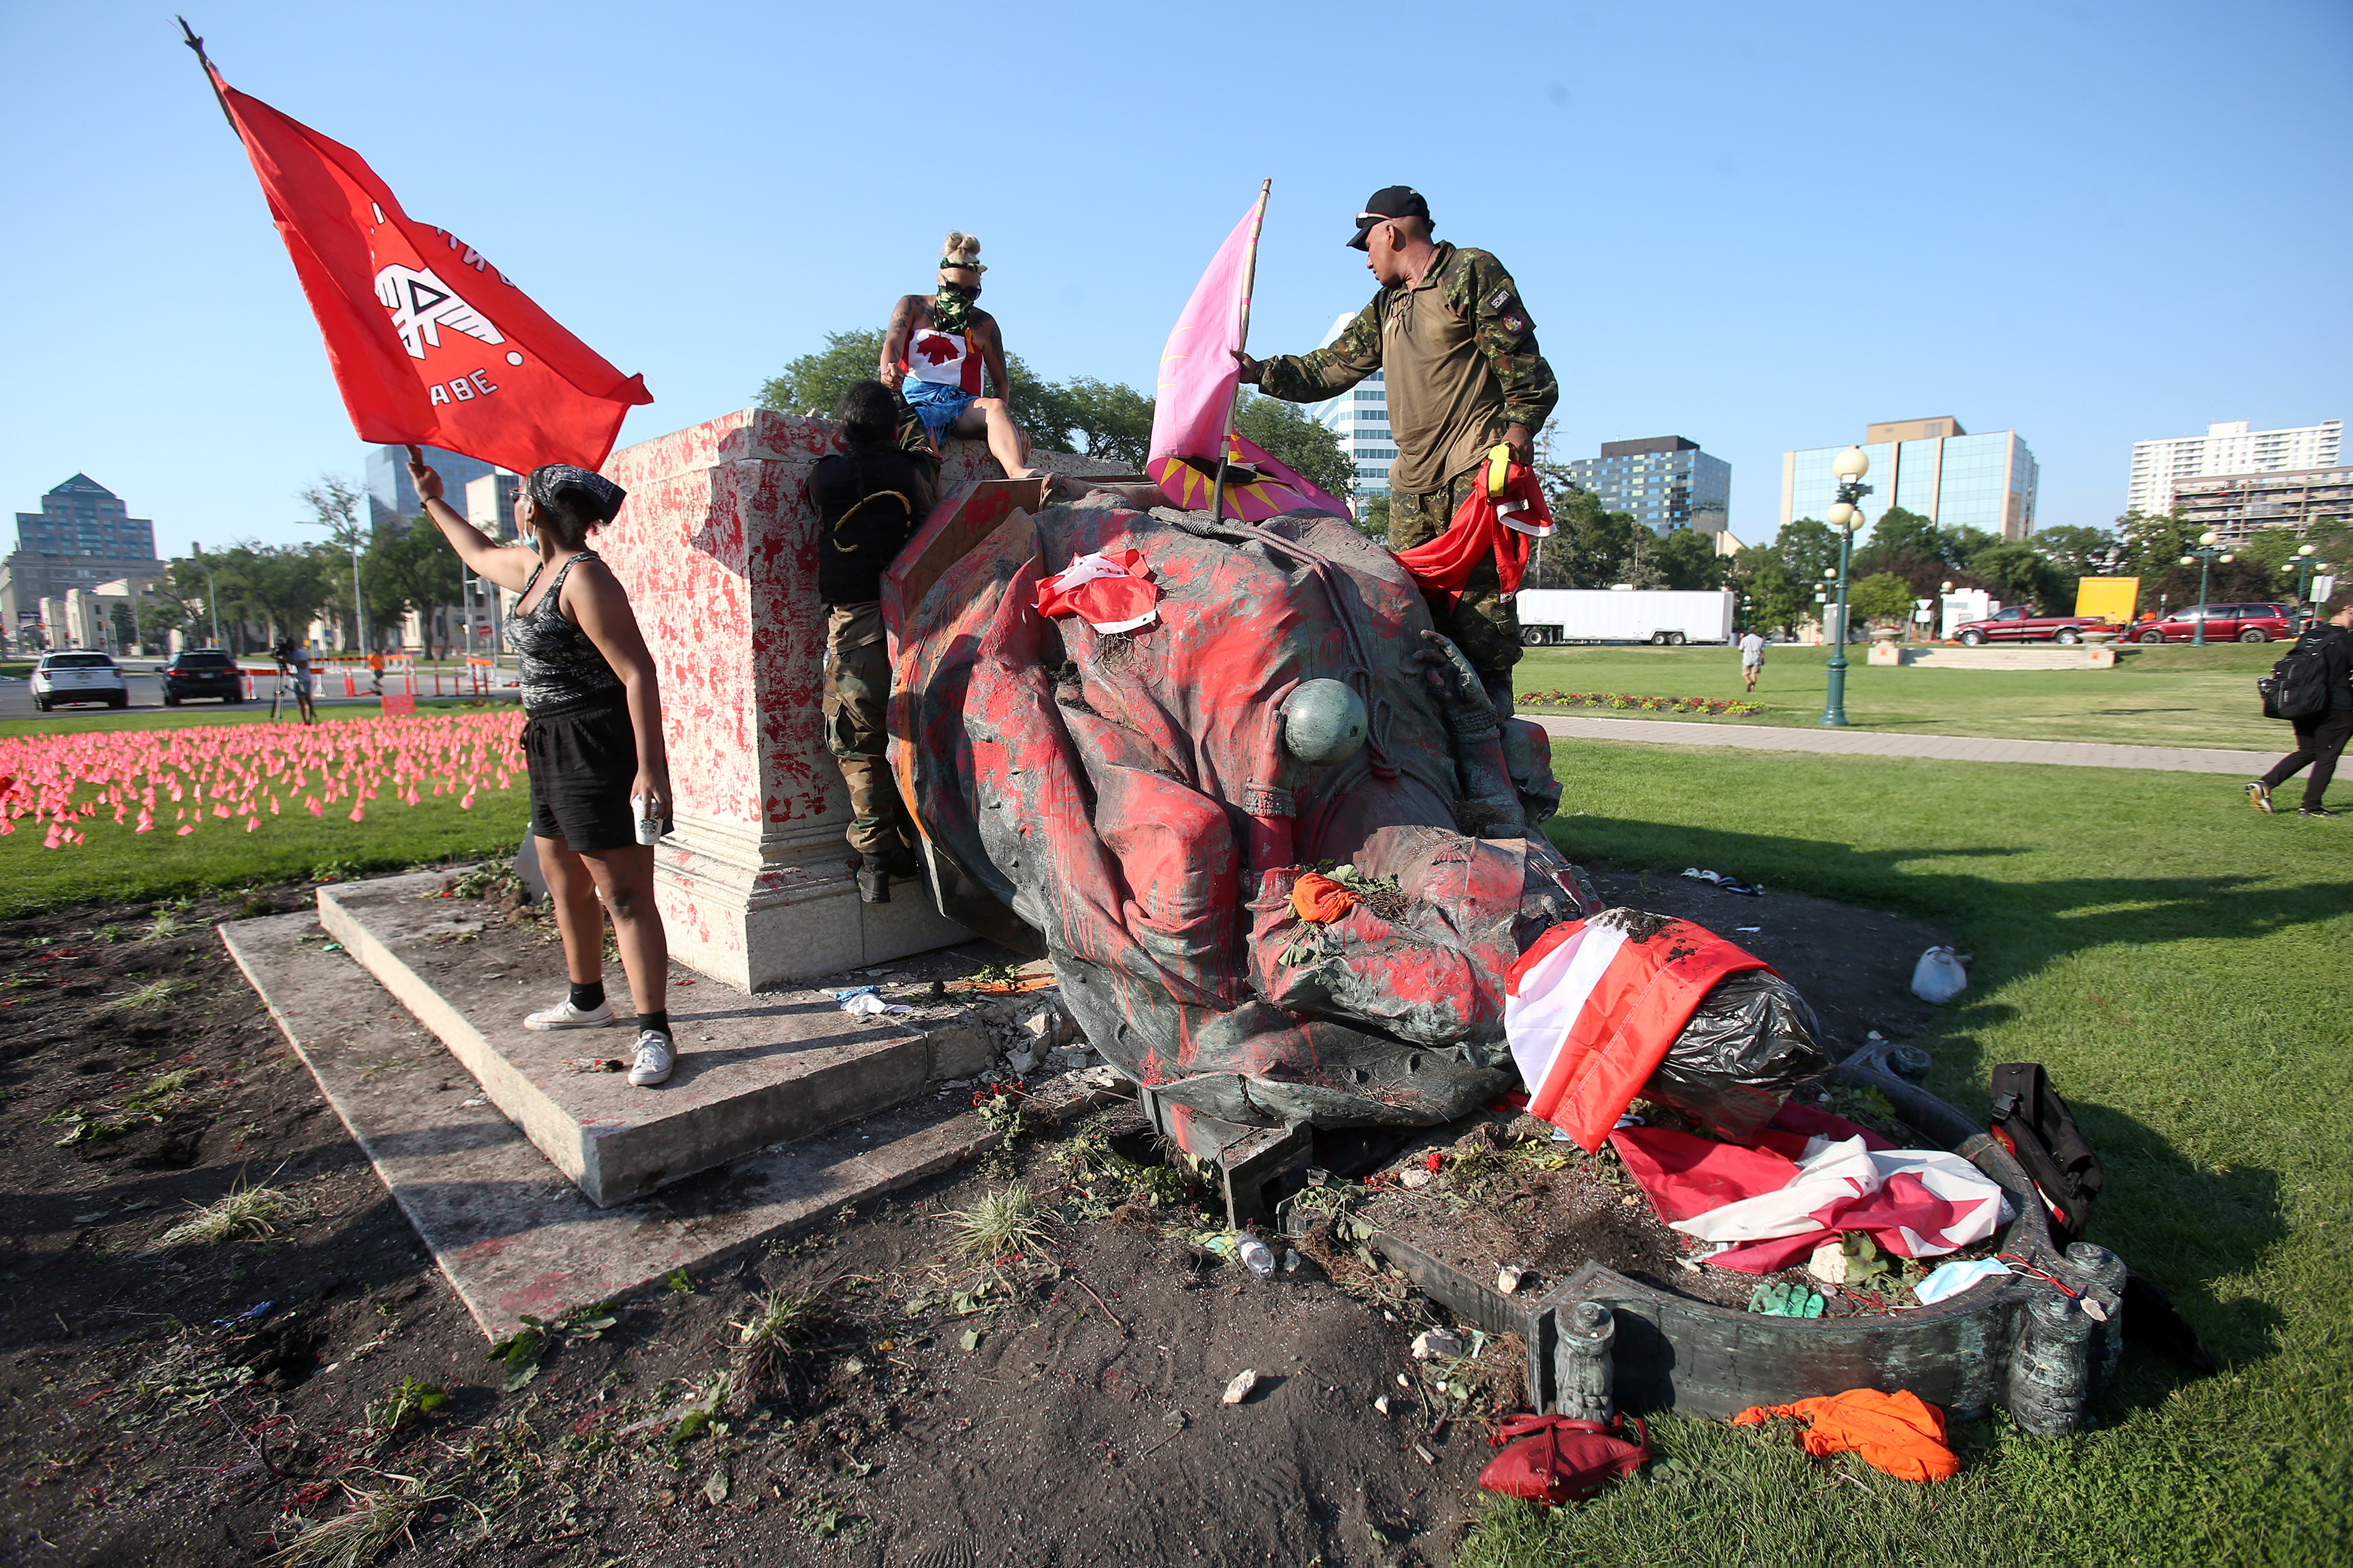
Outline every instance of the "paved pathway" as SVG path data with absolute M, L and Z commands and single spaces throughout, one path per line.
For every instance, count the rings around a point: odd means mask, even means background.
M 1891 734 L 1857 730 L 1737 726 L 1662 721 L 1529 713 L 1525 715 L 1556 737 L 1828 753 L 2227 773 L 2251 779 L 2265 772 L 2279 753 L 2223 750 L 1915 734 Z

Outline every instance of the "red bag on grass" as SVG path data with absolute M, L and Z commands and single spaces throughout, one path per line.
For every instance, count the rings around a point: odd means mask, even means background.
M 1594 1495 L 1611 1481 L 1630 1477 L 1651 1458 L 1646 1429 L 1639 1417 L 1631 1417 L 1639 1440 L 1631 1442 L 1620 1435 L 1628 1417 L 1620 1414 L 1609 1424 L 1555 1415 L 1514 1415 L 1503 1421 L 1494 1443 L 1511 1442 L 1482 1471 L 1479 1485 L 1503 1494 L 1546 1505 L 1582 1500 Z

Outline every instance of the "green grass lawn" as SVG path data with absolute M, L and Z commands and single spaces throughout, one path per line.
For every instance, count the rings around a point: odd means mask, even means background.
M 1964 1476 L 1934 1488 L 1894 1480 L 1852 1459 L 1806 1460 L 1787 1433 L 1666 1418 L 1652 1432 L 1672 1466 L 1552 1514 L 1490 1501 L 1461 1564 L 1689 1563 L 2325 1563 L 2353 1557 L 2353 1131 L 2347 1086 L 2353 1058 L 2353 837 L 2344 824 L 2263 816 L 2245 809 L 2232 782 L 2168 773 L 1804 756 L 1555 741 L 1555 771 L 1567 784 L 1554 837 L 1574 858 L 1672 873 L 1696 863 L 1762 881 L 1769 896 L 1740 913 L 1769 921 L 1776 886 L 1934 920 L 1957 931 L 1975 956 L 1971 988 L 1928 1037 L 1937 1091 L 1982 1117 L 1987 1071 L 1999 1061 L 2041 1060 L 2075 1108 L 2109 1174 L 2091 1234 L 2172 1293 L 2225 1366 L 2203 1381 L 2135 1346 L 2095 1430 L 2063 1441 L 2023 1437 L 2000 1415 L 1954 1429 Z
M 528 821 L 528 781 L 516 758 L 504 791 L 486 780 L 465 806 L 456 793 L 435 795 L 420 784 L 418 803 L 411 805 L 383 784 L 358 823 L 349 819 L 350 799 L 336 802 L 314 817 L 302 802 L 319 787 L 277 789 L 281 811 L 259 816 L 259 829 L 244 833 L 240 820 L 206 817 L 195 834 L 178 836 L 173 805 L 158 801 L 156 831 L 138 835 L 106 810 L 79 824 L 85 841 L 45 848 L 45 825 L 22 816 L 0 841 L 0 918 L 13 918 L 62 906 L 96 901 L 135 903 L 198 891 L 316 876 L 340 878 L 456 858 L 513 854 Z M 180 728 L 244 724 L 267 715 L 232 709 L 192 721 L 175 713 L 104 715 L 0 726 L 6 734 Z M 311 734 L 335 730 L 340 721 L 377 717 L 373 704 L 337 710 Z M 194 795 L 181 805 L 196 814 L 210 803 Z M 76 800 L 93 797 L 86 786 Z
M 2262 719 L 2253 684 L 2284 652 L 2283 646 L 2232 645 L 2200 648 L 2183 646 L 2123 649 L 2113 670 L 2000 672 L 1868 666 L 1862 647 L 1851 649 L 1845 708 L 1852 726 L 1866 731 L 2242 749 L 2280 753 L 2292 748 L 2286 725 Z M 1609 647 L 1528 650 L 1514 673 L 1514 690 L 1600 691 L 1641 696 L 1740 697 L 1738 653 L 1727 648 Z M 1748 717 L 1694 720 L 1713 723 L 1813 726 L 1823 710 L 1829 648 L 1791 646 L 1768 647 L 1757 697 L 1768 710 Z

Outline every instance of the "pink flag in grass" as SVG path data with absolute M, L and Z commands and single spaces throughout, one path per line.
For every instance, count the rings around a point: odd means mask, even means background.
M 1252 522 L 1302 508 L 1347 516 L 1346 507 L 1245 439 L 1227 434 L 1227 425 L 1240 374 L 1231 351 L 1244 347 L 1250 302 L 1249 281 L 1266 200 L 1263 191 L 1216 254 L 1174 326 L 1160 362 L 1147 469 L 1174 504 L 1185 510 L 1208 509 L 1220 458 L 1248 467 L 1253 473 L 1229 472 L 1223 508 L 1240 520 Z

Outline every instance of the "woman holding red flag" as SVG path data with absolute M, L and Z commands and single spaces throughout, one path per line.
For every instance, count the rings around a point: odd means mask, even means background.
M 443 500 L 442 481 L 412 445 L 407 469 L 429 516 L 470 571 L 522 595 L 507 626 L 520 658 L 533 830 L 564 946 L 570 988 L 566 1000 L 523 1021 L 533 1031 L 602 1026 L 620 1021 L 604 995 L 602 917 L 609 914 L 637 1016 L 638 1040 L 628 1080 L 647 1088 L 669 1079 L 676 1058 L 666 1010 L 667 937 L 653 895 L 654 850 L 638 825 L 666 820 L 670 795 L 656 671 L 623 587 L 586 543 L 587 532 L 616 516 L 626 492 L 599 475 L 566 463 L 533 468 L 515 497 L 516 523 L 537 545 L 500 547 Z

